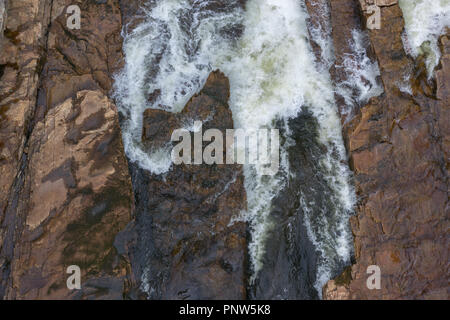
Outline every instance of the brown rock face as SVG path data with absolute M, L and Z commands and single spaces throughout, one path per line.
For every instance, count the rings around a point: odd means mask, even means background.
M 26 162 L 26 155 L 24 151 L 28 132 L 28 123 L 32 117 L 36 101 L 41 59 L 46 40 L 45 35 L 50 19 L 50 9 L 46 1 L 4 1 L 3 6 L 8 10 L 3 12 L 3 18 L 2 37 L 0 37 L 0 47 L 2 51 L 0 58 L 0 108 L 1 112 L 0 125 L 0 150 L 1 154 L 0 171 L 0 223 L 0 297 L 4 296 L 10 271 L 10 266 L 14 244 L 15 225 L 18 218 L 15 211 L 18 204 L 17 190 L 23 182 L 23 168 Z M 27 10 L 22 9 L 27 6 Z
M 381 8 L 381 29 L 369 31 L 370 40 L 379 63 L 385 93 L 369 102 L 344 130 L 347 137 L 352 169 L 354 170 L 357 193 L 360 198 L 356 215 L 351 222 L 355 238 L 356 264 L 352 266 L 351 274 L 329 282 L 324 289 L 324 299 L 410 299 L 419 298 L 430 299 L 437 298 L 448 299 L 448 193 L 448 158 L 449 108 L 445 74 L 448 74 L 448 44 L 446 36 L 442 38 L 443 56 L 437 75 L 437 92 L 432 83 L 427 82 L 423 63 L 419 60 L 415 62 L 406 55 L 402 45 L 401 35 L 404 25 L 401 9 L 394 3 L 390 6 Z M 381 271 L 381 289 L 369 290 L 366 283 L 368 277 L 367 268 L 371 265 L 378 265 Z M 401 92 L 398 81 L 406 75 L 411 77 L 412 96 Z
M 7 299 L 47 299 L 122 298 L 128 286 L 129 263 L 126 258 L 117 253 L 114 243 L 116 236 L 132 220 L 133 198 L 128 167 L 123 149 L 116 105 L 107 97 L 112 82 L 111 75 L 121 64 L 121 17 L 117 1 L 59 1 L 16 0 L 7 2 L 7 17 L 0 61 L 0 103 L 2 118 L 0 126 L 2 161 L 0 165 L 2 194 L 0 221 L 0 297 Z M 82 13 L 81 30 L 67 28 L 65 11 L 68 4 L 79 4 Z M 69 290 L 66 285 L 67 278 L 66 267 L 77 264 L 81 270 L 81 290 Z
M 133 29 L 141 20 L 137 15 L 145 0 L 0 0 L 0 299 L 107 299 L 138 298 L 167 299 L 244 299 L 252 296 L 246 292 L 246 224 L 232 221 L 245 207 L 246 199 L 241 165 L 173 165 L 169 172 L 157 176 L 131 165 L 132 181 L 123 148 L 116 104 L 108 96 L 112 87 L 113 75 L 123 64 L 121 31 L 124 24 Z M 435 72 L 435 80 L 428 80 L 423 56 L 414 60 L 405 53 L 401 36 L 405 24 L 397 0 L 304 0 L 311 19 L 312 29 L 333 39 L 336 66 L 341 66 L 346 55 L 351 54 L 352 30 L 362 28 L 370 4 L 381 9 L 381 29 L 368 31 L 370 43 L 369 56 L 378 61 L 384 93 L 363 105 L 355 103 L 353 116 L 342 115 L 343 130 L 359 201 L 356 214 L 351 220 L 355 247 L 355 263 L 323 288 L 324 299 L 448 299 L 449 223 L 448 175 L 450 142 L 449 108 L 450 43 L 448 34 L 440 39 L 442 58 Z M 227 102 L 230 94 L 228 79 L 217 70 L 211 74 L 202 91 L 191 99 L 182 112 L 175 114 L 159 110 L 146 110 L 144 117 L 142 142 L 149 150 L 167 146 L 175 129 L 191 126 L 195 120 L 203 122 L 203 131 L 216 127 L 223 133 L 233 127 L 232 115 Z M 291 268 L 289 252 L 278 241 L 285 227 L 280 224 L 271 235 L 267 249 L 276 262 L 265 266 L 266 272 L 254 297 L 276 297 L 272 293 L 306 277 L 300 272 L 294 276 L 287 272 L 273 281 L 274 270 L 304 270 Z M 297 194 L 289 189 L 286 196 L 275 199 L 276 214 L 283 217 L 290 214 L 287 204 L 298 200 Z M 68 290 L 66 268 L 75 264 L 81 268 L 81 290 Z M 82 14 L 80 30 L 67 28 L 67 5 L 79 5 Z M 366 284 L 369 265 L 377 265 L 381 272 L 381 289 L 369 290 Z M 312 165 L 295 169 L 308 173 L 291 186 L 297 191 L 316 173 Z M 309 114 L 302 114 L 294 123 L 298 137 L 307 138 L 303 130 Z M 331 67 L 334 83 L 346 82 L 348 76 L 341 68 Z M 301 147 L 299 143 L 289 152 L 290 162 L 300 167 Z M 221 10 L 227 0 L 209 1 L 206 9 Z M 325 62 L 319 43 L 311 41 L 318 62 Z M 400 81 L 410 78 L 411 94 L 400 91 Z M 341 113 L 346 103 L 341 96 L 335 95 Z M 307 233 L 300 228 L 295 239 L 298 244 Z M 231 31 L 237 38 L 242 30 Z
M 1 38 L 0 73 L 1 78 L 0 87 L 0 160 L 0 219 L 4 215 L 10 196 L 10 191 L 19 169 L 25 143 L 27 131 L 27 122 L 32 116 L 36 101 L 36 95 L 38 84 L 42 52 L 46 40 L 44 36 L 48 26 L 50 17 L 48 3 L 44 1 L 6 1 L 5 5 L 8 10 L 4 12 L 3 17 L 8 17 L 3 22 L 3 37 Z M 0 230 L 0 241 L 2 236 Z M 27 10 L 22 9 L 27 6 Z
M 150 272 L 141 277 L 149 297 L 161 299 L 245 299 L 245 268 L 246 254 L 245 224 L 238 222 L 230 224 L 232 218 L 245 208 L 245 190 L 243 184 L 242 166 L 238 165 L 173 165 L 164 178 L 157 176 L 148 176 L 148 193 L 149 197 L 146 214 L 151 216 L 152 222 L 151 228 L 154 250 L 146 264 L 150 270 L 156 270 L 160 272 Z M 221 72 L 214 72 L 210 76 L 202 91 L 191 99 L 181 113 L 175 114 L 157 110 L 149 110 L 145 112 L 143 140 L 149 147 L 158 147 L 170 141 L 170 137 L 173 130 L 187 126 L 189 121 L 197 120 L 203 122 L 203 129 L 216 128 L 225 134 L 225 130 L 233 128 L 232 115 L 227 103 L 229 95 L 229 81 Z
M 122 13 L 126 22 L 139 6 L 114 0 L 102 1 L 54 1 L 23 0 L 6 2 L 7 11 L 1 13 L 4 23 L 4 37 L 0 39 L 2 54 L 0 58 L 1 157 L 0 236 L 0 297 L 6 299 L 118 299 L 131 296 L 139 288 L 145 291 L 145 286 L 156 286 L 158 294 L 149 294 L 153 298 L 245 298 L 245 226 L 242 222 L 229 225 L 231 218 L 244 208 L 245 198 L 241 166 L 177 166 L 165 177 L 148 176 L 148 188 L 135 191 L 138 202 L 141 192 L 148 192 L 146 212 L 152 220 L 147 226 L 153 229 L 150 247 L 155 249 L 149 260 L 143 261 L 157 271 L 145 275 L 150 279 L 141 285 L 141 274 L 133 272 L 126 254 L 130 254 L 139 266 L 137 256 L 149 248 L 134 253 L 124 246 L 123 238 L 136 224 L 132 223 L 133 197 L 127 162 L 123 150 L 116 106 L 108 97 L 112 83 L 112 74 L 120 68 L 123 61 L 121 46 Z M 222 129 L 232 128 L 232 118 L 227 103 L 229 92 L 228 80 L 221 73 L 213 73 L 199 96 L 194 97 L 182 113 L 177 115 L 147 110 L 143 141 L 150 147 L 157 145 L 158 141 L 170 141 L 170 132 L 187 119 L 204 120 L 204 129 L 211 127 Z M 69 4 L 77 4 L 82 11 L 81 30 L 67 28 L 65 11 Z M 68 291 L 66 267 L 77 264 L 81 269 L 81 290 Z M 139 238 L 143 233 L 135 232 Z

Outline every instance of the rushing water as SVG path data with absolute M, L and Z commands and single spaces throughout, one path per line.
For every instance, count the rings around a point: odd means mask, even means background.
M 399 0 L 399 4 L 402 10 L 405 21 L 405 32 L 406 30 L 404 45 L 415 58 L 420 54 L 425 54 L 427 57 L 427 66 L 430 77 L 434 69 L 439 64 L 440 52 L 438 45 L 438 37 L 444 33 L 445 29 L 450 27 L 450 0 Z
M 369 45 L 369 41 L 367 33 L 361 30 L 355 29 L 352 32 L 352 39 L 349 39 L 351 49 L 351 53 L 346 55 L 343 62 L 343 65 L 341 66 L 347 75 L 347 79 L 345 82 L 337 84 L 337 92 L 339 93 L 345 98 L 347 106 L 350 106 L 354 103 L 361 105 L 365 104 L 369 99 L 375 96 L 379 96 L 384 90 L 379 82 L 381 82 L 376 78 L 380 76 L 379 68 L 377 62 L 373 61 L 368 57 L 367 50 Z M 349 113 L 353 112 L 347 108 L 344 112 Z
M 141 143 L 142 112 L 147 108 L 159 108 L 174 112 L 180 111 L 193 94 L 200 90 L 211 70 L 220 69 L 230 78 L 231 93 L 229 103 L 232 110 L 235 127 L 250 130 L 278 127 L 283 134 L 280 172 L 275 176 L 261 176 L 254 167 L 244 165 L 245 185 L 247 196 L 247 210 L 234 219 L 248 221 L 251 237 L 249 245 L 251 286 L 263 278 L 267 262 L 271 263 L 271 253 L 274 249 L 274 232 L 282 226 L 288 246 L 290 273 L 295 273 L 292 279 L 306 277 L 302 272 L 311 274 L 308 284 L 318 292 L 307 295 L 282 295 L 290 290 L 284 287 L 269 297 L 273 298 L 321 296 L 321 287 L 345 265 L 350 263 L 353 245 L 348 223 L 355 201 L 341 131 L 340 120 L 334 100 L 334 90 L 327 69 L 315 63 L 308 37 L 307 16 L 303 2 L 298 0 L 247 0 L 244 10 L 239 1 L 209 0 L 167 0 L 163 1 L 149 1 L 144 10 L 145 20 L 129 33 L 124 33 L 125 68 L 116 78 L 115 95 L 122 116 L 123 138 L 127 155 L 130 161 L 155 174 L 162 174 L 170 170 L 171 164 L 168 150 L 146 150 Z M 300 260 L 314 260 L 303 268 L 296 267 Z M 303 251 L 301 240 L 312 245 L 311 251 Z M 328 38 L 322 41 L 323 45 L 331 46 Z M 332 59 L 331 50 L 327 58 Z

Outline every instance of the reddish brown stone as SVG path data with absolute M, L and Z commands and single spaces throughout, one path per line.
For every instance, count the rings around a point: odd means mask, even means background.
M 173 165 L 171 170 L 165 176 L 164 181 L 154 176 L 149 176 L 148 191 L 149 195 L 148 214 L 152 216 L 153 235 L 157 252 L 149 261 L 150 271 L 154 265 L 163 276 L 160 280 L 153 273 L 147 277 L 154 290 L 149 297 L 167 299 L 246 299 L 245 277 L 246 249 L 245 224 L 241 222 L 230 223 L 232 218 L 238 216 L 241 210 L 245 209 L 246 199 L 241 165 L 184 165 Z M 203 131 L 212 128 L 219 129 L 224 135 L 227 129 L 233 129 L 232 115 L 227 102 L 229 95 L 229 81 L 222 73 L 216 71 L 210 75 L 202 91 L 188 102 L 182 112 L 175 114 L 163 111 L 147 110 L 144 115 L 144 140 L 149 147 L 158 147 L 170 141 L 172 130 L 185 127 L 189 121 L 197 120 L 203 122 Z
M 332 280 L 324 289 L 324 299 L 448 299 L 448 249 L 449 243 L 447 235 L 448 223 L 448 108 L 444 74 L 448 74 L 445 36 L 442 41 L 444 54 L 437 75 L 437 93 L 426 79 L 426 73 L 420 60 L 414 61 L 406 55 L 402 45 L 401 34 L 404 24 L 400 8 L 395 4 L 388 7 L 381 7 L 382 29 L 368 31 L 380 67 L 385 93 L 369 102 L 351 122 L 344 132 L 347 136 L 357 193 L 360 199 L 356 216 L 350 220 L 355 239 L 355 252 L 356 264 L 352 265 L 351 277 L 344 283 L 337 284 Z M 367 277 L 366 271 L 369 265 L 378 265 L 381 270 L 381 290 L 369 290 L 366 285 Z M 411 75 L 412 97 L 398 90 L 398 82 L 406 75 Z
M 17 0 L 7 2 L 6 38 L 2 39 L 0 101 L 2 113 L 0 132 L 2 139 L 1 187 L 0 274 L 0 299 L 51 299 L 122 298 L 129 287 L 129 261 L 118 253 L 114 245 L 115 237 L 132 219 L 133 199 L 130 177 L 121 139 L 117 108 L 107 95 L 111 87 L 113 73 L 121 67 L 121 19 L 118 1 L 110 0 L 101 2 Z M 81 30 L 67 29 L 65 10 L 70 3 L 79 5 L 82 12 Z M 82 275 L 81 290 L 70 291 L 66 285 L 67 275 L 66 268 L 70 265 L 79 265 Z

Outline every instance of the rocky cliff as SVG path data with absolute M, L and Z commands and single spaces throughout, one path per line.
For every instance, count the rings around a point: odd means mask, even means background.
M 112 74 L 121 64 L 121 17 L 117 1 L 104 1 L 100 4 L 78 2 L 83 11 L 83 28 L 79 30 L 67 28 L 65 10 L 70 1 L 37 1 L 6 1 L 7 17 L 4 27 L 0 65 L 1 145 L 1 184 L 2 189 L 0 219 L 0 296 L 6 299 L 93 298 L 122 298 L 127 287 L 128 259 L 118 254 L 114 244 L 115 237 L 132 219 L 133 196 L 126 158 L 123 149 L 116 105 L 108 97 Z M 71 265 L 79 265 L 83 282 L 82 290 L 68 291 L 66 285 L 66 268 Z
M 0 0 L 0 299 L 197 299 L 243 299 L 247 297 L 247 239 L 245 223 L 230 220 L 245 207 L 246 199 L 242 167 L 238 165 L 177 166 L 164 176 L 157 176 L 128 163 L 122 143 L 119 112 L 111 95 L 114 74 L 123 66 L 121 30 L 125 26 L 131 29 L 140 21 L 136 16 L 141 1 L 97 0 Z M 384 92 L 366 102 L 354 102 L 350 113 L 344 111 L 345 98 L 337 92 L 336 99 L 341 114 L 343 130 L 358 198 L 356 214 L 351 220 L 355 250 L 355 263 L 324 287 L 323 297 L 327 299 L 367 299 L 448 298 L 448 239 L 449 104 L 450 44 L 448 36 L 441 36 L 440 43 L 442 57 L 432 79 L 428 78 L 423 57 L 413 58 L 404 51 L 402 40 L 404 21 L 396 0 L 305 0 L 313 27 L 332 39 L 335 60 L 329 71 L 335 84 L 345 82 L 349 76 L 339 67 L 352 49 L 349 43 L 353 30 L 366 30 L 367 4 L 377 4 L 381 9 L 381 29 L 368 30 L 367 55 L 379 64 L 379 80 Z M 211 74 L 202 91 L 191 99 L 182 112 L 175 114 L 159 110 L 147 110 L 144 115 L 142 144 L 151 149 L 164 147 L 173 131 L 194 119 L 204 121 L 203 130 L 234 128 L 229 104 L 229 80 L 218 71 Z M 66 288 L 67 268 L 70 264 L 81 267 L 82 289 L 71 291 Z M 82 29 L 72 29 L 67 26 L 67 6 L 77 4 L 82 11 Z M 367 269 L 372 264 L 381 268 L 381 290 L 369 290 L 366 285 Z M 275 287 L 268 272 L 261 284 L 262 291 Z M 319 43 L 311 41 L 317 59 L 325 62 Z M 268 250 L 276 253 L 276 238 Z M 297 151 L 293 147 L 289 157 L 294 159 Z M 300 232 L 295 236 L 301 240 L 305 234 Z M 279 265 L 289 257 L 279 257 Z
M 242 165 L 215 164 L 189 165 L 183 164 L 175 167 L 162 178 L 143 173 L 140 179 L 146 180 L 144 191 L 148 193 L 145 214 L 152 216 L 151 229 L 151 242 L 147 244 L 154 249 L 144 263 L 143 285 L 148 290 L 150 298 L 177 299 L 246 299 L 246 228 L 245 223 L 233 221 L 245 207 L 246 203 Z M 202 91 L 188 102 L 182 112 L 176 114 L 160 110 L 147 110 L 144 115 L 143 140 L 149 148 L 154 150 L 170 142 L 173 129 L 192 127 L 194 121 L 202 121 L 202 128 L 193 129 L 202 133 L 209 129 L 218 129 L 225 138 L 226 129 L 233 129 L 232 115 L 227 103 L 230 92 L 228 79 L 218 71 L 210 75 Z M 154 269 L 160 270 L 157 274 L 147 271 Z M 195 133 L 191 132 L 193 144 Z M 203 147 L 209 144 L 205 142 Z M 194 152 L 192 145 L 192 157 Z
M 0 2 L 2 28 L 0 67 L 1 148 L 0 245 L 0 297 L 7 299 L 58 299 L 185 298 L 245 298 L 245 225 L 239 222 L 229 228 L 230 218 L 242 209 L 245 201 L 241 168 L 237 166 L 178 168 L 164 182 L 143 172 L 140 178 L 146 180 L 145 190 L 135 190 L 137 205 L 142 209 L 139 193 L 148 191 L 144 210 L 137 210 L 136 222 L 132 181 L 122 142 L 117 108 L 110 97 L 113 75 L 123 64 L 121 37 L 122 23 L 136 13 L 139 2 L 99 1 L 68 1 L 23 0 Z M 199 113 L 207 116 L 216 111 L 209 124 L 216 128 L 232 128 L 231 114 L 227 105 L 229 90 L 228 79 L 215 72 L 202 93 L 186 107 L 186 117 Z M 144 139 L 153 144 L 150 132 L 162 134 L 168 129 L 167 124 L 158 122 L 162 115 L 147 112 Z M 69 291 L 66 286 L 66 267 L 76 265 L 81 268 L 82 290 Z M 158 294 L 149 294 L 140 263 L 157 267 L 160 271 L 154 286 L 158 288 Z M 66 9 L 76 3 L 82 11 L 82 29 L 68 28 Z M 142 219 L 151 219 L 155 236 L 151 238 L 152 244 L 141 241 L 144 236 L 136 227 Z M 141 252 L 149 250 L 141 245 L 153 246 L 158 251 L 147 260 L 139 260 Z
M 401 37 L 404 27 L 402 12 L 396 1 L 376 2 L 381 8 L 381 28 L 369 30 L 370 48 L 379 64 L 384 93 L 360 107 L 351 121 L 345 124 L 343 129 L 359 199 L 356 216 L 352 218 L 351 223 L 355 239 L 356 263 L 336 280 L 330 281 L 324 289 L 324 297 L 330 299 L 448 299 L 447 283 L 448 275 L 448 171 L 449 133 L 448 60 L 449 45 L 447 36 L 441 37 L 442 59 L 435 73 L 436 81 L 428 79 L 422 56 L 415 60 L 405 53 Z M 333 28 L 333 37 L 337 45 L 336 58 L 340 59 L 346 50 L 345 45 L 341 46 L 341 32 L 348 33 L 353 29 L 363 27 L 357 25 L 360 21 L 364 22 L 368 15 L 363 9 L 370 1 L 362 1 L 362 8 L 357 1 L 332 1 L 330 6 L 349 9 L 343 10 L 332 10 L 331 20 L 340 28 Z M 368 276 L 367 269 L 370 265 L 379 265 L 381 273 L 381 289 L 369 290 L 366 285 Z M 401 89 L 403 79 L 409 79 L 410 93 Z

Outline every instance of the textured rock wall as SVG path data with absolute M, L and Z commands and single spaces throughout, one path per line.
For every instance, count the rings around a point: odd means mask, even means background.
M 19 190 L 23 184 L 23 177 L 26 160 L 25 146 L 29 132 L 28 124 L 33 116 L 39 81 L 39 77 L 46 40 L 45 36 L 50 20 L 50 8 L 46 1 L 7 1 L 6 6 L 8 10 L 1 42 L 2 53 L 0 57 L 0 106 L 1 110 L 0 127 L 0 211 L 0 219 L 1 223 L 0 232 L 0 296 L 4 296 L 10 272 L 17 226 L 20 219 L 16 213 L 16 209 L 18 205 Z
M 392 299 L 437 298 L 448 299 L 448 198 L 449 105 L 448 100 L 448 37 L 443 37 L 441 41 L 444 52 L 435 82 L 427 80 L 423 59 L 414 60 L 407 56 L 403 48 L 401 36 L 404 26 L 402 13 L 398 5 L 394 1 L 381 9 L 381 29 L 369 31 L 370 41 L 380 68 L 385 93 L 371 100 L 344 129 L 359 199 L 356 216 L 351 219 L 352 228 L 355 238 L 356 264 L 337 279 L 330 281 L 324 289 L 324 297 L 328 299 Z M 381 270 L 381 290 L 369 290 L 365 284 L 368 276 L 366 272 L 368 265 L 378 265 Z M 410 77 L 411 94 L 403 92 L 399 88 L 404 77 Z M 355 1 L 332 1 L 339 7 L 344 2 L 346 6 L 360 8 Z M 338 10 L 332 17 L 338 23 L 343 19 Z
M 165 181 L 143 172 L 149 183 L 133 193 L 130 174 L 122 143 L 117 108 L 108 96 L 111 91 L 113 74 L 122 67 L 122 20 L 131 28 L 140 20 L 134 20 L 141 2 L 118 1 L 20 0 L 7 2 L 7 15 L 0 59 L 0 145 L 1 151 L 0 174 L 0 298 L 9 299 L 166 298 L 245 298 L 245 272 L 246 254 L 245 225 L 241 223 L 228 227 L 231 217 L 238 214 L 246 203 L 241 166 L 176 168 Z M 229 83 L 223 75 L 214 73 L 200 95 L 192 99 L 185 112 L 192 117 L 216 111 L 211 126 L 232 128 L 231 112 L 228 107 Z M 156 277 L 157 295 L 144 295 L 147 283 L 141 284 L 140 256 L 146 254 L 150 247 L 157 249 L 157 255 L 143 262 L 155 267 L 150 277 Z M 66 267 L 78 264 L 82 273 L 82 291 L 69 291 L 66 287 Z M 81 8 L 81 26 L 80 30 L 68 28 L 66 7 L 75 4 Z M 151 221 L 148 225 L 134 222 L 134 199 L 148 192 L 144 210 L 138 221 Z M 151 120 L 152 111 L 148 111 L 145 132 L 158 131 L 158 124 Z M 150 244 L 142 240 L 138 229 L 155 230 Z M 134 246 L 135 235 L 141 244 Z M 135 258 L 133 269 L 129 257 Z
M 5 0 L 0 0 L 0 44 L 4 36 L 3 35 L 4 27 L 6 20 L 6 11 Z M 1 46 L 0 48 L 1 50 Z
M 118 2 L 113 0 L 97 2 L 87 1 L 51 1 L 15 0 L 9 2 L 1 59 L 0 106 L 3 114 L 0 126 L 2 160 L 1 165 L 1 207 L 0 260 L 1 270 L 0 296 L 7 299 L 39 299 L 122 298 L 128 286 L 129 262 L 119 254 L 114 246 L 115 237 L 132 219 L 133 198 L 128 167 L 123 149 L 116 105 L 107 97 L 112 83 L 111 76 L 121 64 L 121 18 Z M 82 290 L 69 291 L 66 286 L 66 267 L 77 264 L 81 269 Z M 67 28 L 65 9 L 68 4 L 79 4 L 82 13 L 81 30 Z
M 242 169 L 242 165 L 186 165 L 176 165 L 163 178 L 149 175 L 148 189 L 144 190 L 149 193 L 148 213 L 153 218 L 151 223 L 154 250 L 148 260 L 147 266 L 151 270 L 158 270 L 158 273 L 152 272 L 146 277 L 150 297 L 168 299 L 246 299 L 246 225 L 242 222 L 231 223 L 233 217 L 238 217 L 241 210 L 245 209 L 246 199 Z M 233 129 L 232 115 L 228 105 L 229 85 L 228 79 L 221 73 L 217 71 L 211 74 L 201 92 L 190 100 L 181 113 L 175 114 L 159 110 L 147 110 L 144 115 L 144 125 L 143 140 L 149 148 L 157 148 L 169 142 L 173 130 L 184 127 L 194 119 L 203 122 L 203 131 L 212 128 L 219 129 L 225 137 L 226 129 Z
M 122 143 L 117 108 L 109 96 L 113 74 L 122 67 L 121 37 L 122 21 L 132 28 L 138 21 L 132 19 L 141 1 L 0 0 L 0 299 L 67 299 L 139 297 L 145 286 L 138 288 L 142 274 L 133 272 L 129 259 L 143 253 L 122 238 L 143 236 L 140 230 L 150 227 L 153 252 L 144 261 L 158 271 L 144 281 L 155 291 L 147 296 L 154 298 L 245 298 L 245 270 L 246 256 L 245 225 L 240 222 L 228 228 L 229 219 L 246 206 L 241 166 L 179 166 L 163 180 L 146 173 L 145 189 L 133 191 Z M 329 0 L 330 17 L 325 17 L 316 10 L 315 0 L 307 0 L 306 5 L 317 28 L 326 31 L 326 19 L 331 18 L 332 34 L 337 64 L 349 52 L 348 41 L 353 28 L 360 27 L 365 17 L 364 7 L 373 3 L 381 7 L 381 29 L 369 31 L 370 45 L 369 52 L 379 63 L 384 94 L 355 109 L 357 114 L 350 122 L 343 118 L 343 131 L 349 153 L 359 200 L 356 215 L 351 221 L 355 242 L 356 263 L 324 288 L 324 297 L 330 299 L 448 298 L 448 213 L 449 105 L 450 43 L 447 36 L 440 38 L 442 57 L 433 81 L 428 81 L 423 58 L 415 60 L 405 54 L 401 38 L 404 25 L 401 11 L 395 0 L 378 1 Z M 180 115 L 151 110 L 145 113 L 144 142 L 150 147 L 159 140 L 166 141 L 172 130 L 179 126 L 181 117 L 196 114 L 205 121 L 213 107 L 218 110 L 207 126 L 226 129 L 232 127 L 231 115 L 226 102 L 229 92 L 227 81 L 220 73 L 213 73 L 201 94 L 192 99 Z M 78 264 L 82 271 L 82 291 L 69 291 L 66 287 L 66 266 Z M 82 13 L 81 30 L 67 29 L 65 10 L 69 4 L 79 4 Z M 381 290 L 368 290 L 366 286 L 368 265 L 378 265 L 381 269 Z M 134 200 L 144 194 L 147 200 L 143 216 L 149 220 L 138 228 L 133 221 Z M 411 94 L 399 90 L 404 77 L 410 78 Z M 332 76 L 335 82 L 345 81 L 345 75 L 332 68 Z M 316 42 L 313 46 L 319 61 L 321 56 Z

